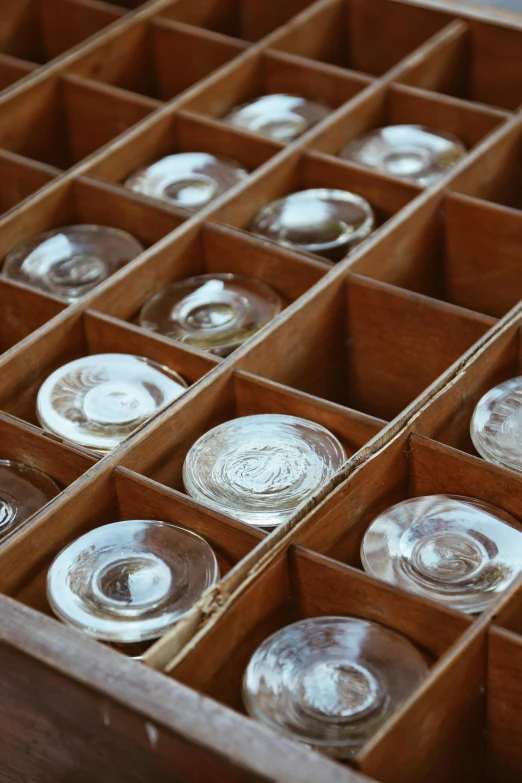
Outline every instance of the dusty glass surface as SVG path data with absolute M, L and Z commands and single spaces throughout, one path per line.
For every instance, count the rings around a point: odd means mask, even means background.
M 505 590 L 522 569 L 522 534 L 515 519 L 501 509 L 474 498 L 445 495 L 433 495 L 410 499 L 389 508 L 376 517 L 368 529 L 362 542 L 361 557 L 365 570 L 373 576 L 466 613 L 477 613 L 482 611 Z
M 344 449 L 335 436 L 323 427 L 313 422 L 293 416 L 274 414 L 260 414 L 230 420 L 205 433 L 190 449 L 184 462 L 183 477 L 186 491 L 196 499 L 220 511 L 257 527 L 273 527 L 287 521 L 298 506 L 320 488 L 344 463 L 346 456 Z
M 350 759 L 398 708 L 422 683 L 428 675 L 428 668 L 421 654 L 405 637 L 378 624 L 355 618 L 343 617 L 317 617 L 303 620 L 282 629 L 262 643 L 250 660 L 244 676 L 243 695 L 245 706 L 251 716 L 289 737 L 333 757 Z
M 2 272 L 3 276 L 24 283 L 72 302 L 76 301 L 140 254 L 144 249 L 141 243 L 134 237 L 126 232 L 106 226 L 80 224 L 63 227 L 34 236 L 20 244 L 9 253 L 5 260 Z
M 204 591 L 218 580 L 219 573 L 217 561 L 213 551 L 206 541 L 195 533 L 177 526 L 154 520 L 127 520 L 99 527 L 87 533 L 65 548 L 56 558 L 48 571 L 47 592 L 50 607 L 62 621 L 97 639 L 119 643 L 133 643 L 156 638 L 183 616 L 201 597 Z
M 208 274 L 185 279 L 163 289 L 146 302 L 141 311 L 139 320 L 141 326 L 169 337 L 175 340 L 222 356 L 226 356 L 276 316 L 282 309 L 282 298 L 268 285 L 257 279 L 235 274 Z

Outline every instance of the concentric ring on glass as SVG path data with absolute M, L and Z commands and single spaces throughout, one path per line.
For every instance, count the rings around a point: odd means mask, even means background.
M 251 221 L 250 230 L 256 234 L 285 246 L 337 260 L 367 237 L 374 230 L 375 217 L 370 204 L 363 198 L 350 192 L 336 189 L 319 188 L 299 191 L 278 199 L 261 208 Z
M 167 156 L 146 166 L 141 167 L 127 178 L 124 183 L 126 187 L 143 195 L 167 202 L 188 210 L 196 211 L 201 209 L 230 188 L 248 176 L 248 171 L 235 161 L 202 152 L 187 152 Z
M 417 125 L 394 125 L 373 130 L 347 144 L 339 154 L 341 158 L 393 177 L 409 181 L 425 187 L 435 182 L 462 159 L 468 150 L 459 138 L 450 133 Z
M 64 622 L 99 640 L 122 643 L 133 643 L 157 638 L 181 618 L 219 578 L 218 564 L 212 548 L 202 537 L 182 527 L 155 520 L 126 520 L 99 527 L 87 533 L 65 548 L 55 559 L 48 572 L 47 593 L 49 603 L 54 613 Z
M 287 143 L 296 139 L 331 113 L 332 108 L 320 102 L 296 95 L 286 94 L 268 94 L 256 98 L 233 108 L 223 119 L 233 125 L 264 136 L 280 142 Z
M 421 654 L 405 637 L 378 624 L 357 618 L 343 617 L 317 617 L 306 619 L 285 627 L 264 641 L 253 655 L 246 669 L 243 682 L 243 698 L 246 709 L 251 716 L 290 738 L 306 744 L 319 751 L 336 758 L 351 758 L 378 730 L 383 724 L 423 682 L 428 674 L 428 667 Z
M 4 277 L 23 283 L 74 303 L 144 251 L 144 247 L 134 236 L 122 230 L 107 226 L 79 224 L 67 226 L 42 233 L 27 239 L 12 250 L 6 257 L 2 271 Z
M 207 274 L 182 280 L 161 290 L 144 304 L 139 317 L 140 325 L 182 343 L 223 356 L 227 355 L 257 332 L 281 311 L 283 304 L 281 297 L 268 285 L 258 279 L 234 274 Z
M 364 569 L 372 576 L 460 611 L 471 614 L 483 611 L 505 590 L 522 569 L 522 534 L 516 519 L 501 509 L 475 498 L 447 495 L 433 495 L 408 499 L 387 509 L 375 518 L 365 534 L 361 548 L 361 557 Z
M 22 463 L 10 460 L 0 460 L 0 539 L 9 533 L 18 525 L 25 521 L 45 505 L 61 491 L 60 486 L 47 474 L 35 468 Z
M 184 393 L 188 387 L 186 381 L 174 371 L 144 357 L 116 353 L 85 356 L 68 363 L 54 371 L 41 386 L 37 398 L 37 415 L 42 427 L 53 434 L 103 454 L 108 453 L 157 412 Z
M 274 527 L 289 520 L 298 506 L 317 492 L 324 483 L 330 479 L 346 460 L 344 448 L 335 436 L 325 428 L 309 420 L 282 414 L 259 414 L 226 421 L 201 436 L 187 453 L 183 469 L 183 478 L 186 491 L 198 501 L 256 527 Z
M 522 473 L 522 376 L 517 376 L 498 385 L 486 393 L 479 401 L 474 411 L 471 421 L 470 432 L 473 443 L 480 455 L 487 461 L 504 467 Z

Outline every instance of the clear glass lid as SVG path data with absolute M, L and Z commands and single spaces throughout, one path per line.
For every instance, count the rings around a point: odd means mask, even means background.
M 287 521 L 298 506 L 316 492 L 345 463 L 346 455 L 341 443 L 325 428 L 313 422 L 292 416 L 275 414 L 260 414 L 230 420 L 205 433 L 190 449 L 184 462 L 183 477 L 186 491 L 197 500 L 249 524 L 259 527 L 273 527 Z
M 333 110 L 325 104 L 296 95 L 284 94 L 271 94 L 258 97 L 248 102 L 235 107 L 223 119 L 236 126 L 262 135 L 283 143 L 291 142 L 327 116 Z
M 370 234 L 374 227 L 374 213 L 369 203 L 361 197 L 347 191 L 321 188 L 300 191 L 276 200 L 263 207 L 252 220 L 250 230 L 254 233 L 286 246 L 334 259 L 341 257 Z
M 184 393 L 187 387 L 186 381 L 175 372 L 146 358 L 124 354 L 97 354 L 79 358 L 59 368 L 49 376 L 39 389 L 37 400 L 37 414 L 42 427 L 55 435 L 101 453 L 106 453 L 111 450 L 157 412 Z
M 5 260 L 2 272 L 3 276 L 21 282 L 72 302 L 76 301 L 143 252 L 144 247 L 136 238 L 124 231 L 106 226 L 80 224 L 63 227 L 34 236 L 19 245 L 9 253 Z
M 52 478 L 45 473 L 22 463 L 6 460 L 0 460 L 0 539 L 39 510 L 60 492 L 60 487 Z
M 138 193 L 171 203 L 179 207 L 192 210 L 199 210 L 240 181 L 248 176 L 248 172 L 237 162 L 202 152 L 189 152 L 170 155 L 137 170 L 125 182 L 125 186 Z
M 268 285 L 257 279 L 235 274 L 209 274 L 189 278 L 164 288 L 145 303 L 140 314 L 140 326 L 158 332 L 180 342 L 224 356 L 228 354 L 253 335 L 282 310 L 282 298 Z
M 393 177 L 406 180 L 421 186 L 427 186 L 433 183 L 459 162 L 466 153 L 466 146 L 455 136 L 446 132 L 417 125 L 394 125 L 373 130 L 348 144 L 340 151 L 340 157 Z
M 410 499 L 389 508 L 376 517 L 368 529 L 362 542 L 361 557 L 365 570 L 373 576 L 466 613 L 482 612 L 509 585 L 522 569 L 522 535 L 514 518 L 499 508 L 473 498 L 445 495 L 433 495 Z
M 245 706 L 251 716 L 289 737 L 333 757 L 350 758 L 372 737 L 386 720 L 407 700 L 426 678 L 429 670 L 421 654 L 405 637 L 378 624 L 360 619 L 345 617 L 315 617 L 287 626 L 263 642 L 251 658 L 244 676 L 243 695 Z
M 522 377 L 518 376 L 500 384 L 489 391 L 481 398 L 475 409 L 471 422 L 470 432 L 473 443 L 480 455 L 489 462 L 509 468 L 518 472 L 522 472 Z
M 48 571 L 47 588 L 48 601 L 54 613 L 64 622 L 97 639 L 120 643 L 132 643 L 157 638 L 182 617 L 219 578 L 219 569 L 213 550 L 203 538 L 184 528 L 154 520 L 127 520 L 99 527 L 87 533 L 65 548 L 56 558 Z

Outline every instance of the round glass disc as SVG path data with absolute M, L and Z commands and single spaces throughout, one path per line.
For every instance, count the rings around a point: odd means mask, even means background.
M 428 667 L 419 651 L 404 637 L 378 624 L 355 618 L 335 617 L 315 617 L 287 626 L 263 642 L 251 658 L 244 676 L 243 695 L 245 706 L 251 716 L 289 737 L 333 757 L 350 758 L 370 739 L 387 719 L 405 702 L 427 677 Z
M 273 527 L 289 520 L 295 509 L 317 491 L 345 463 L 346 455 L 341 443 L 325 428 L 313 422 L 292 416 L 275 414 L 261 414 L 230 420 L 205 433 L 190 449 L 184 462 L 183 477 L 186 491 L 197 500 L 252 525 L 259 527 Z
M 189 152 L 170 155 L 136 171 L 125 181 L 125 186 L 138 193 L 170 203 L 182 208 L 193 210 L 201 209 L 244 178 L 248 176 L 248 172 L 236 162 L 201 152 Z
M 60 487 L 50 476 L 36 469 L 21 463 L 8 460 L 0 460 L 0 539 L 39 510 L 60 492 Z
M 282 310 L 282 299 L 271 287 L 257 279 L 233 274 L 200 275 L 186 279 L 165 288 L 145 303 L 140 314 L 140 326 L 158 332 L 180 342 L 223 356 L 227 355 L 274 318 Z
M 143 357 L 121 354 L 98 354 L 79 358 L 59 368 L 48 377 L 39 390 L 37 400 L 37 414 L 42 427 L 55 435 L 104 454 L 111 450 L 157 412 L 185 392 L 187 384 L 176 372 Z
M 345 146 L 340 153 L 340 157 L 390 176 L 409 181 L 421 186 L 427 186 L 433 183 L 459 162 L 466 153 L 467 149 L 460 139 L 449 133 L 425 127 L 412 125 L 394 125 L 373 130 Z
M 509 468 L 518 472 L 522 472 L 522 377 L 515 377 L 493 388 L 482 397 L 475 409 L 471 422 L 470 431 L 474 446 L 482 457 L 488 461 Z
M 410 499 L 391 507 L 376 517 L 368 529 L 362 542 L 361 557 L 365 570 L 373 576 L 466 613 L 477 613 L 482 611 L 505 590 L 522 569 L 522 535 L 514 518 L 499 508 L 473 498 L 445 495 L 435 495 Z
M 257 133 L 283 143 L 291 142 L 328 115 L 333 110 L 324 104 L 295 95 L 283 94 L 271 94 L 262 96 L 234 108 L 223 119 L 235 126 Z
M 219 576 L 217 560 L 212 549 L 204 539 L 189 530 L 162 522 L 150 520 L 129 520 L 114 523 L 92 530 L 64 549 L 56 558 L 48 571 L 47 596 L 53 612 L 64 622 L 97 639 L 113 642 L 130 643 L 157 638 L 176 622 L 199 600 L 206 589 L 216 582 Z
M 250 227 L 252 232 L 285 246 L 327 257 L 335 260 L 344 256 L 350 249 L 368 236 L 374 228 L 374 216 L 372 208 L 366 200 L 347 191 L 322 188 L 300 191 L 276 200 L 263 207 L 252 220 Z
M 144 251 L 143 245 L 134 237 L 126 232 L 106 226 L 88 225 L 81 224 L 68 226 L 43 233 L 26 240 L 9 253 L 5 260 L 2 273 L 4 277 L 18 281 L 65 299 L 70 302 L 76 301 Z

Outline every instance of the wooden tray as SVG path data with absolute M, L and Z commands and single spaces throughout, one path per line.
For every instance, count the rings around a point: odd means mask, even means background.
M 0 279 L 0 456 L 40 467 L 63 484 L 62 493 L 0 544 L 0 781 L 27 782 L 334 783 L 519 783 L 522 778 L 522 583 L 521 579 L 489 611 L 474 619 L 381 583 L 362 572 L 358 551 L 365 529 L 378 511 L 404 498 L 439 492 L 482 497 L 522 519 L 522 476 L 478 459 L 469 439 L 470 414 L 481 395 L 498 382 L 522 372 L 522 112 L 522 16 L 445 0 L 263 0 L 2 0 L 0 15 L 0 256 L 39 231 L 73 222 L 104 223 L 131 231 L 146 245 L 146 252 L 74 306 L 5 279 Z M 369 618 L 402 632 L 431 658 L 430 679 L 359 753 L 353 768 L 328 760 L 249 720 L 241 708 L 240 679 L 250 654 L 266 635 L 296 618 L 333 613 Z M 165 519 L 201 533 L 218 553 L 223 577 L 183 621 L 147 650 L 141 664 L 64 626 L 52 617 L 45 598 L 45 573 L 56 552 L 86 530 L 110 521 L 140 517 Z M 182 493 L 181 468 L 186 451 L 200 434 L 226 419 L 259 412 L 290 412 L 324 424 L 342 440 L 350 459 L 332 481 L 285 526 L 268 536 L 200 505 Z M 101 350 L 147 355 L 177 370 L 193 384 L 186 394 L 104 459 L 51 437 L 38 427 L 33 408 L 42 379 L 67 360 Z M 204 271 L 249 273 L 275 286 L 290 303 L 279 317 L 225 360 L 177 344 L 136 327 L 135 316 L 144 300 L 166 283 Z M 299 188 L 321 186 L 350 188 L 373 203 L 380 226 L 373 235 L 337 265 L 260 241 L 245 230 L 251 217 L 268 200 Z M 471 151 L 441 182 L 426 191 L 338 159 L 340 146 L 370 127 L 401 122 L 433 125 L 459 135 Z M 201 150 L 233 157 L 252 172 L 248 178 L 195 216 L 125 190 L 121 183 L 129 172 L 152 158 L 177 150 Z M 230 107 L 261 92 L 290 91 L 325 100 L 338 108 L 323 122 L 287 147 L 225 125 L 220 118 Z

